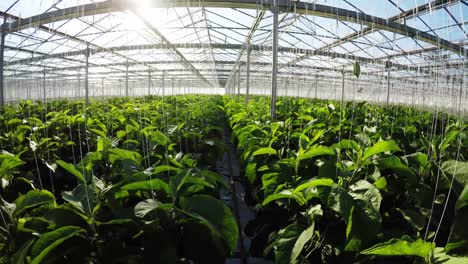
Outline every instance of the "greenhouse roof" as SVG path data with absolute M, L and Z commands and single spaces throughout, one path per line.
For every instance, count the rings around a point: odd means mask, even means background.
M 118 0 L 97 1 L 85 0 L 1 0 L 0 5 L 0 15 L 5 20 L 1 30 L 6 34 L 3 67 L 5 78 L 34 78 L 42 76 L 46 71 L 49 78 L 73 78 L 83 70 L 89 53 L 89 80 L 120 80 L 128 74 L 135 79 L 146 79 L 148 75 L 202 81 L 212 87 L 223 87 L 230 82 L 238 68 L 249 63 L 252 78 L 262 78 L 272 75 L 272 41 L 273 17 L 271 9 L 272 0 L 146 0 L 140 1 Z M 278 66 L 280 75 L 287 76 L 338 75 L 342 70 L 351 72 L 356 61 L 360 63 L 364 74 L 371 75 L 380 73 L 390 66 L 394 78 L 410 78 L 417 82 L 436 76 L 456 80 L 463 79 L 466 75 L 468 2 L 464 0 L 459 1 L 395 0 L 340 0 L 294 1 L 278 0 L 279 10 L 279 30 Z

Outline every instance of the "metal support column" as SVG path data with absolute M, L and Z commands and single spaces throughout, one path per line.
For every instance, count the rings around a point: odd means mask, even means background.
M 241 82 L 241 67 L 242 63 L 239 62 L 238 69 L 237 88 L 238 88 L 237 95 L 240 96 Z
M 47 102 L 46 84 L 46 68 L 44 65 L 43 70 L 43 101 L 46 102 Z
M 162 95 L 164 98 L 165 94 L 165 71 L 163 71 L 162 74 Z
M 273 41 L 272 48 L 273 46 L 272 55 L 272 69 L 271 100 L 271 109 L 270 107 L 271 118 L 276 121 L 276 112 L 277 90 L 277 84 L 278 62 L 278 25 L 279 15 L 278 4 L 278 0 L 273 0 L 272 13 L 273 11 Z
M 90 54 L 89 45 L 86 50 L 85 57 L 85 95 L 86 103 L 89 103 L 89 81 L 88 77 L 89 73 L 89 56 Z
M 459 98 L 458 107 L 458 114 L 461 115 L 462 98 L 463 92 L 463 87 L 464 81 L 463 83 L 464 78 L 463 76 L 460 80 Z
M 342 73 L 342 84 L 341 99 L 341 103 L 344 104 L 345 94 L 345 72 L 343 68 Z
M 174 83 L 174 78 L 171 78 L 171 96 L 174 96 L 174 87 L 175 81 Z
M 1 29 L 0 36 L 1 40 L 0 41 L 0 106 L 3 106 L 5 102 L 4 89 L 4 63 L 4 57 L 5 41 L 6 33 L 3 27 L 6 23 L 6 15 L 4 18 L 3 25 L 0 25 Z
M 129 95 L 129 88 L 128 75 L 129 63 L 127 59 L 126 64 L 126 90 L 125 94 L 127 98 Z
M 77 79 L 77 90 L 75 92 L 75 99 L 79 99 L 81 95 L 80 90 L 81 90 L 80 85 L 81 87 L 81 76 L 79 71 L 78 70 Z
M 315 91 L 314 98 L 318 99 L 317 98 L 318 94 L 317 95 L 318 90 L 317 92 L 318 88 L 318 76 L 316 73 L 315 80 Z
M 151 69 L 149 66 L 148 71 L 148 95 L 151 95 Z
M 245 98 L 247 104 L 249 100 L 250 86 L 250 60 L 251 50 L 250 45 L 247 49 L 247 53 L 246 70 L 246 96 Z
M 390 71 L 391 69 L 390 62 L 387 62 L 387 90 L 386 103 L 387 107 L 389 105 L 390 93 Z

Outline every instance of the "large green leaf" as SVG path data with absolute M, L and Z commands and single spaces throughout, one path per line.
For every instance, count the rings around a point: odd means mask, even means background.
M 135 182 L 133 183 L 127 184 L 121 187 L 122 190 L 130 190 L 135 191 L 140 190 L 144 190 L 149 191 L 147 190 L 158 191 L 162 191 L 166 194 L 170 195 L 170 189 L 168 184 L 162 180 L 160 179 L 151 179 L 153 180 Z
M 461 210 L 463 207 L 468 206 L 468 184 L 466 184 L 464 189 L 463 191 L 459 197 L 456 203 L 456 210 Z
M 229 207 L 220 201 L 210 196 L 204 195 L 198 195 L 190 197 L 183 197 L 180 202 L 181 209 L 187 212 L 192 216 L 194 216 L 200 220 L 203 224 L 207 225 L 214 234 L 222 239 L 225 243 L 229 252 L 233 252 L 237 245 L 238 233 L 238 227 Z
M 9 154 L 5 153 L 4 154 L 0 154 L 0 179 L 5 178 L 9 179 L 11 175 L 17 167 L 18 167 L 24 164 L 24 162 L 19 158 L 18 157 L 8 153 Z
M 296 260 L 299 256 L 307 242 L 311 240 L 314 235 L 315 225 L 313 222 L 312 225 L 302 232 L 296 241 L 292 250 L 290 259 L 290 263 L 292 263 L 296 261 Z
M 364 180 L 361 180 L 350 186 L 350 194 L 354 200 L 354 206 L 347 224 L 347 228 L 346 235 L 347 239 L 346 243 L 345 250 L 350 251 L 358 251 L 373 241 L 380 229 L 381 223 L 380 206 L 382 198 L 378 189 L 368 182 Z
M 60 166 L 68 172 L 75 176 L 81 183 L 86 183 L 85 178 L 82 173 L 83 172 L 78 171 L 74 165 L 61 160 L 57 160 L 56 163 L 56 164 Z
M 266 197 L 274 193 L 279 184 L 279 178 L 281 174 L 277 172 L 273 172 L 271 173 L 267 173 L 263 175 L 262 176 L 262 184 L 264 191 L 264 196 Z
M 25 194 L 26 195 L 21 195 L 15 202 L 16 206 L 15 213 L 17 215 L 19 215 L 24 211 L 30 208 L 31 208 L 44 204 L 53 203 L 55 202 L 55 198 L 53 194 L 46 190 L 32 190 Z
M 109 150 L 109 158 L 112 163 L 113 163 L 117 160 L 129 160 L 133 161 L 137 164 L 141 164 L 142 160 L 142 156 L 137 152 L 123 149 L 115 148 Z
M 254 157 L 264 155 L 276 155 L 277 153 L 278 152 L 274 149 L 270 147 L 264 147 L 266 148 L 261 148 L 252 153 L 252 157 Z
M 421 214 L 415 210 L 411 209 L 403 209 L 397 208 L 397 210 L 401 213 L 404 218 L 416 231 L 420 231 L 425 227 L 426 223 L 427 222 L 425 217 Z
M 97 206 L 98 202 L 98 197 L 97 188 L 92 185 L 88 185 L 80 184 L 72 191 L 66 191 L 62 193 L 62 198 L 68 202 L 81 212 L 85 214 L 89 217 L 93 215 L 93 209 Z
M 309 188 L 320 186 L 332 186 L 334 183 L 333 179 L 323 178 L 321 179 L 312 179 L 306 182 L 299 185 L 294 189 L 293 193 L 296 193 Z
M 153 211 L 158 208 L 161 204 L 159 201 L 152 199 L 148 199 L 139 203 L 135 206 L 134 211 L 135 215 L 140 218 L 144 218 L 146 215 L 152 211 Z
M 272 249 L 274 249 L 275 255 L 275 264 L 291 263 L 293 249 L 295 246 L 296 242 L 302 231 L 302 229 L 296 224 L 292 224 L 287 227 L 279 231 L 277 236 L 273 243 L 268 246 L 265 250 L 266 255 Z M 299 249 L 299 244 L 298 247 Z
M 353 74 L 358 78 L 359 78 L 361 71 L 360 65 L 358 61 L 357 60 L 354 64 L 353 70 Z
M 342 216 L 344 220 L 347 225 L 351 215 L 354 204 L 353 198 L 347 191 L 336 184 L 332 184 L 331 191 L 327 201 L 326 201 L 329 208 L 338 213 Z
M 394 238 L 386 242 L 381 243 L 377 244 L 370 248 L 361 251 L 361 254 L 368 255 L 393 256 L 418 256 L 424 258 L 428 258 L 435 247 L 435 244 L 419 239 L 415 241 L 408 237 L 403 237 L 400 239 Z
M 416 176 L 415 172 L 408 167 L 408 166 L 401 162 L 401 161 L 398 157 L 394 156 L 390 156 L 382 159 L 379 159 L 377 163 L 380 170 L 389 170 L 393 171 L 398 175 L 402 177 L 405 177 L 408 182 L 412 184 L 416 183 L 418 179 Z
M 431 263 L 438 264 L 464 264 L 468 263 L 468 257 L 457 256 L 453 256 L 449 255 L 445 252 L 443 248 L 439 247 L 436 247 L 434 251 L 433 258 Z
M 201 176 L 213 184 L 224 187 L 226 189 L 230 189 L 230 188 L 222 176 L 217 173 L 207 169 L 204 170 L 200 172 Z
M 462 191 L 467 184 L 468 186 L 468 162 L 463 162 L 454 160 L 450 160 L 442 163 L 440 167 L 444 174 L 450 176 L 448 180 L 450 182 L 452 177 L 455 177 L 455 181 L 454 190 L 457 194 L 461 194 Z
M 326 155 L 330 156 L 335 155 L 335 151 L 332 147 L 328 147 L 319 145 L 320 146 L 316 146 L 306 151 L 302 154 L 298 156 L 297 161 L 305 160 L 324 155 Z
M 357 142 L 353 140 L 344 139 L 339 142 L 333 145 L 332 144 L 332 148 L 343 149 L 351 149 L 357 151 L 361 150 L 360 149 L 360 147 Z
M 33 244 L 31 251 L 31 255 L 32 259 L 31 264 L 37 264 L 42 262 L 47 256 L 49 254 L 55 249 L 67 240 L 71 238 L 79 235 L 86 232 L 85 230 L 79 227 L 73 226 L 66 226 L 47 233 L 41 235 L 39 239 Z
M 253 161 L 249 161 L 246 167 L 245 173 L 247 178 L 252 185 L 256 180 L 256 175 L 257 163 Z
M 26 258 L 28 254 L 31 247 L 35 241 L 35 239 L 32 239 L 22 245 L 13 255 L 11 260 L 13 264 L 26 264 Z
M 264 206 L 274 201 L 281 199 L 293 199 L 295 200 L 301 205 L 305 203 L 305 199 L 304 198 L 301 194 L 300 192 L 296 193 L 294 193 L 290 190 L 281 190 L 283 191 L 267 196 L 262 203 L 263 207 Z
M 389 141 L 380 141 L 376 143 L 372 146 L 366 149 L 362 158 L 362 160 L 365 160 L 374 155 L 385 152 L 396 151 L 401 151 L 401 150 L 395 142 L 396 141 L 391 140 Z

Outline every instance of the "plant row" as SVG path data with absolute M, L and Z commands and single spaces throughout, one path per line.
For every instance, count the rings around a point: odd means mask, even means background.
M 252 240 L 250 254 L 274 259 L 275 263 L 466 263 L 468 257 L 468 232 L 463 226 L 468 220 L 468 137 L 466 120 L 444 113 L 424 111 L 405 106 L 384 107 L 361 102 L 340 103 L 331 101 L 284 98 L 280 98 L 277 104 L 277 120 L 271 120 L 269 112 L 269 98 L 255 96 L 248 104 L 235 98 L 224 97 L 224 107 L 237 149 L 245 184 L 249 192 L 247 196 L 249 203 L 256 208 L 256 217 L 246 227 L 244 231 Z
M 222 263 L 236 249 L 238 229 L 229 207 L 219 199 L 220 188 L 229 188 L 220 175 L 215 172 L 216 161 L 224 151 L 222 122 L 221 97 L 182 96 L 170 97 L 121 98 L 89 103 L 61 101 L 46 103 L 26 101 L 0 109 L 0 181 L 0 263 Z

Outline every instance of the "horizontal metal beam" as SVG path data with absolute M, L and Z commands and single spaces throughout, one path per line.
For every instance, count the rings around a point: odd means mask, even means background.
M 344 54 L 327 51 L 283 47 L 279 47 L 278 51 L 284 53 L 302 54 L 310 56 L 323 56 L 348 60 L 352 62 L 358 61 L 364 64 L 374 64 L 385 65 L 388 61 L 357 56 L 349 54 Z M 49 59 L 57 59 L 85 55 L 86 50 L 77 50 L 79 51 L 74 51 L 41 56 L 13 61 L 4 64 L 4 67 L 7 67 L 16 65 L 29 64 Z M 140 45 L 124 46 L 101 49 L 91 49 L 91 54 L 102 53 L 112 51 L 129 51 L 155 49 L 167 49 L 169 44 L 150 44 L 148 45 Z M 191 49 L 201 49 L 205 48 L 222 49 L 230 49 L 239 50 L 244 48 L 244 44 L 204 44 L 196 43 L 194 44 L 177 43 L 169 45 L 178 49 L 182 49 L 186 48 Z M 400 64 L 392 63 L 391 65 L 394 69 L 420 72 L 423 69 L 420 67 L 411 66 Z M 251 45 L 250 47 L 252 51 L 272 51 L 272 46 L 267 46 Z M 294 67 L 294 65 L 290 65 L 289 66 Z
M 37 27 L 39 29 L 50 34 L 62 37 L 69 40 L 82 44 L 88 47 L 91 47 L 97 49 L 106 49 L 103 47 L 99 46 L 87 41 L 60 31 L 43 25 L 41 25 Z M 45 53 L 34 51 L 24 49 L 16 47 L 9 47 L 10 50 L 14 50 L 23 52 L 27 52 L 33 55 L 33 58 L 36 54 L 40 55 L 45 56 L 48 55 Z M 17 22 L 22 20 L 22 18 L 8 13 L 2 12 L 0 10 L 0 15 L 7 18 L 14 20 Z M 129 58 L 118 53 L 112 51 L 108 51 L 110 52 L 114 55 L 125 59 L 129 59 Z M 68 60 L 77 62 L 83 63 L 83 61 L 74 60 L 72 59 L 68 59 Z M 110 68 L 112 69 L 111 65 Z
M 458 2 L 457 0 L 436 0 L 429 3 L 424 4 L 414 8 L 400 13 L 387 19 L 391 22 L 401 22 L 403 19 L 404 25 L 406 20 L 411 18 L 416 17 L 425 13 L 429 10 L 436 10 L 445 6 L 451 4 Z M 352 41 L 358 38 L 360 38 L 375 31 L 375 27 L 369 26 L 340 38 L 318 49 L 321 50 L 329 50 L 333 48 Z M 291 61 L 291 63 L 297 63 L 307 58 L 307 56 L 302 56 Z M 406 54 L 400 54 L 403 56 Z M 438 45 L 435 46 L 438 48 Z
M 384 30 L 400 34 L 452 51 L 465 57 L 467 56 L 467 52 L 465 48 L 454 43 L 409 26 L 382 18 L 345 9 L 312 3 L 304 2 L 293 2 L 289 0 L 278 0 L 278 6 L 283 11 L 322 17 L 366 25 L 377 29 Z M 120 11 L 135 8 L 135 1 L 125 0 L 108 0 L 101 2 L 88 4 L 66 8 L 41 14 L 3 25 L 8 32 L 12 32 L 51 23 L 74 18 Z M 145 1 L 147 8 L 196 7 L 202 6 L 207 7 L 241 8 L 258 9 L 260 3 L 269 6 L 272 4 L 272 0 L 263 0 L 260 2 L 257 0 L 208 0 L 198 1 L 176 0 L 154 0 L 150 1 Z

